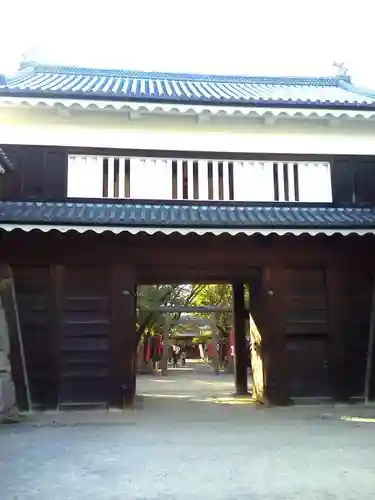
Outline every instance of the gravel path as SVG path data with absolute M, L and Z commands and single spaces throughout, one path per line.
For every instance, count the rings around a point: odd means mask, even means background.
M 39 415 L 22 424 L 0 426 L 0 500 L 168 500 L 177 499 L 254 500 L 309 499 L 330 500 L 363 500 L 375 498 L 375 465 L 374 460 L 375 426 L 372 422 L 345 422 L 339 418 L 351 412 L 364 417 L 374 416 L 375 408 L 365 409 L 358 407 L 302 407 L 259 409 L 247 404 L 232 404 L 246 401 L 227 400 L 232 386 L 231 378 L 225 375 L 216 379 L 209 371 L 176 372 L 163 379 L 158 376 L 139 376 L 139 393 L 146 394 L 142 408 L 124 412 L 82 412 Z

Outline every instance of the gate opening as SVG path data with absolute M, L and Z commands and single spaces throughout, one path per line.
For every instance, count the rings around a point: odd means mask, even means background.
M 245 326 L 240 344 L 235 331 L 237 311 L 235 305 L 236 297 L 232 284 L 219 284 L 143 285 L 138 287 L 137 298 L 137 331 L 138 337 L 137 360 L 137 394 L 145 398 L 170 399 L 190 401 L 233 403 L 233 397 L 237 395 L 235 401 L 239 403 L 238 379 L 242 377 L 240 394 L 247 402 L 251 402 L 251 396 L 254 391 L 251 365 L 254 360 L 253 352 L 255 345 L 259 340 L 254 337 L 254 322 L 251 318 L 249 306 L 250 289 L 245 287 L 243 318 Z

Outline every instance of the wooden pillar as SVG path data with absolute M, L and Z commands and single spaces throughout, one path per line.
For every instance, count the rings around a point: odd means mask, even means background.
M 329 332 L 329 351 L 328 372 L 330 389 L 333 397 L 339 401 L 347 399 L 345 377 L 345 351 L 344 310 L 344 278 L 343 269 L 336 266 L 329 266 L 326 271 Z
M 48 300 L 48 335 L 47 339 L 48 357 L 48 380 L 46 384 L 45 403 L 45 407 L 49 409 L 53 409 L 57 408 L 59 400 L 61 365 L 60 352 L 61 354 L 61 330 L 63 322 L 63 289 L 64 267 L 53 263 L 50 267 L 49 291 Z
M 211 319 L 212 339 L 213 349 L 212 360 L 212 364 L 213 370 L 215 374 L 219 374 L 219 354 L 217 349 L 218 339 L 217 323 L 216 314 L 217 313 L 213 312 L 211 314 Z
M 170 315 L 167 313 L 165 313 L 164 323 L 163 348 L 161 363 L 161 375 L 166 376 L 168 372 L 168 368 L 169 348 L 169 335 L 170 319 Z
M 5 264 L 0 264 L 0 290 L 2 303 L 5 314 L 8 329 L 10 349 L 10 357 L 12 376 L 15 387 L 17 405 L 20 410 L 32 410 L 29 407 L 27 383 L 25 379 L 25 374 L 22 356 L 22 346 L 20 342 L 19 327 L 17 316 L 17 304 L 14 303 L 14 299 L 12 291 L 12 287 L 14 287 L 13 279 L 11 270 L 9 266 Z
M 136 283 L 133 269 L 123 265 L 116 264 L 112 266 L 111 271 L 110 314 L 110 347 L 109 406 L 116 408 L 121 408 L 132 405 L 134 401 L 136 386 L 136 357 L 137 345 L 136 322 Z
M 233 301 L 234 323 L 234 341 L 235 375 L 235 390 L 237 395 L 247 394 L 248 390 L 247 381 L 247 370 L 248 366 L 246 338 L 246 316 L 244 292 L 244 283 L 233 283 Z
M 263 314 L 262 342 L 264 377 L 264 385 L 265 401 L 270 404 L 281 405 L 285 405 L 289 403 L 288 385 L 288 376 L 286 362 L 286 353 L 284 309 L 284 305 L 285 283 L 283 275 L 283 269 L 279 267 L 269 267 L 264 269 L 263 278 L 263 299 L 264 303 Z

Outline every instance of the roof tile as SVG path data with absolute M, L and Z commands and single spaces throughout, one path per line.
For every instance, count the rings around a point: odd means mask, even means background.
M 353 86 L 348 77 L 303 77 L 216 75 L 129 71 L 118 70 L 35 65 L 31 67 L 24 67 L 15 75 L 0 83 L 0 95 L 87 99 L 126 100 L 187 103 L 202 103 L 249 106 L 276 104 L 282 106 L 338 107 L 342 108 L 375 107 L 375 94 Z
M 42 202 L 22 202 L 0 201 L 0 223 L 12 223 L 40 225 L 46 224 L 69 225 L 88 225 L 121 226 L 158 227 L 163 226 L 200 228 L 328 228 L 368 228 L 375 229 L 375 208 L 361 207 L 337 207 L 325 205 L 314 207 L 301 204 L 259 204 L 255 205 L 235 204 L 216 205 L 189 203 L 171 203 L 167 204 L 153 203 L 141 204 L 123 203 L 96 203 L 68 202 L 64 203 Z

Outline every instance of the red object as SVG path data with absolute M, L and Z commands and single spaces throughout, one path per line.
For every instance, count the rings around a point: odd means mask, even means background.
M 155 350 L 156 356 L 161 356 L 162 352 L 162 344 L 161 335 L 157 335 L 156 340 Z
M 149 361 L 151 357 L 151 353 L 150 338 L 147 338 L 146 350 L 145 361 L 147 362 Z

